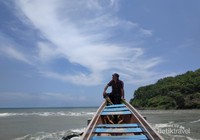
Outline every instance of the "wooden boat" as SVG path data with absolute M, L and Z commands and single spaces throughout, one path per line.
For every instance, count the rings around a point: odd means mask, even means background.
M 106 101 L 102 103 L 102 104 L 99 108 L 94 116 L 88 125 L 85 131 L 82 136 L 82 140 L 163 140 L 163 139 L 150 125 L 132 105 L 125 101 L 124 100 L 122 104 L 109 105 L 108 106 Z

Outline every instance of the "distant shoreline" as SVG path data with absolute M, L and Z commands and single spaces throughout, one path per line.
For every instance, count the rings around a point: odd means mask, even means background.
M 187 108 L 177 109 L 173 108 L 169 109 L 163 109 L 149 108 L 140 108 L 134 107 L 138 110 L 200 110 L 199 108 Z

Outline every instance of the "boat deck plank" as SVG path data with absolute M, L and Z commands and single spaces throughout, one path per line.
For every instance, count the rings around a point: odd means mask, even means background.
M 100 114 L 104 116 L 105 115 L 126 115 L 133 114 L 129 111 L 118 111 L 112 112 L 108 111 L 110 112 L 104 111 Z
M 120 107 L 122 108 L 106 108 L 102 111 L 106 112 L 110 112 L 121 111 L 129 111 L 129 109 L 125 107 Z
M 91 140 L 148 140 L 148 138 L 144 135 L 137 135 L 129 136 L 123 135 L 125 136 L 93 136 Z
M 140 125 L 136 123 L 131 123 L 133 124 L 100 124 L 95 127 L 111 128 L 128 128 L 135 127 L 139 127 Z
M 105 107 L 108 108 L 115 108 L 118 107 L 116 108 L 122 107 L 126 107 L 126 105 L 124 104 L 112 104 L 114 105 L 109 105 Z
M 97 128 L 93 131 L 96 133 L 142 133 L 143 132 L 141 128 Z

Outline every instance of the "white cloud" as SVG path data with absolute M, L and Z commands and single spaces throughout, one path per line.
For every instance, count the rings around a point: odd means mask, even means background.
M 38 46 L 37 46 L 39 50 L 38 54 L 39 56 L 40 61 L 44 62 L 49 61 L 52 59 L 54 59 L 57 55 L 57 54 L 54 47 L 51 45 L 53 44 L 41 42 L 38 42 Z
M 128 75 L 125 77 L 132 77 L 135 75 L 140 75 L 139 77 L 143 79 L 148 78 L 154 73 L 148 70 L 161 62 L 161 58 L 151 58 L 148 60 L 144 59 L 144 50 L 133 44 L 123 45 L 125 46 L 106 41 L 113 35 L 110 31 L 114 28 L 131 29 L 138 28 L 145 35 L 152 36 L 152 31 L 142 29 L 138 24 L 122 20 L 115 16 L 115 13 L 117 9 L 117 1 L 109 0 L 105 1 L 95 0 L 82 1 L 48 0 L 36 0 L 32 1 L 28 0 L 21 0 L 16 3 L 24 14 L 31 22 L 49 41 L 49 42 L 38 42 L 38 51 L 39 49 L 38 57 L 44 62 L 48 60 L 52 60 L 56 57 L 63 57 L 73 64 L 78 64 L 86 68 L 91 73 L 87 74 L 80 71 L 74 72 L 78 74 L 61 74 L 54 71 L 43 71 L 42 73 L 47 76 L 78 84 L 83 84 L 92 85 L 99 84 L 103 79 L 103 75 L 105 72 L 109 74 L 114 71 L 117 71 L 123 75 Z M 26 58 L 17 56 L 22 60 L 26 61 Z M 122 44 L 124 44 L 122 39 Z
M 20 61 L 21 61 L 28 64 L 33 65 L 33 63 L 30 59 L 30 56 L 25 53 L 23 53 L 19 48 L 18 50 L 19 44 L 16 43 L 16 42 L 9 38 L 10 37 L 2 33 L 0 33 L 0 54 L 2 55 L 10 58 L 13 59 Z
M 26 56 L 22 53 L 13 47 L 9 46 L 5 46 L 7 47 L 1 47 L 0 50 L 3 54 L 3 55 L 7 55 L 6 56 L 20 61 L 24 62 L 28 64 L 32 64 L 32 62 L 26 57 L 28 56 Z
M 152 36 L 153 35 L 152 30 L 142 29 L 141 27 L 140 31 L 143 35 L 150 36 Z
M 4 52 L 11 57 L 12 57 L 25 62 L 28 63 L 30 63 L 28 59 L 26 59 L 26 57 L 21 53 L 13 48 L 9 47 L 5 48 Z

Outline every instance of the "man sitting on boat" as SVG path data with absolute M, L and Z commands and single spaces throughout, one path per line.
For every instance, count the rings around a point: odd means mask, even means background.
M 120 104 L 122 99 L 124 100 L 124 85 L 123 80 L 122 82 L 119 78 L 119 74 L 115 73 L 112 75 L 112 79 L 105 87 L 103 92 L 103 96 L 106 100 L 107 97 L 109 97 L 112 103 L 115 104 Z M 106 89 L 107 90 L 109 86 L 112 86 L 112 92 L 109 94 L 106 93 Z

